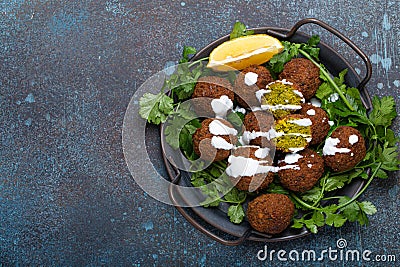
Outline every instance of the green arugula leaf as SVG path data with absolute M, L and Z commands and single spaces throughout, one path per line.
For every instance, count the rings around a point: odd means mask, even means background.
M 246 29 L 246 25 L 238 21 L 234 25 L 231 33 L 230 34 L 230 40 L 240 37 L 254 34 L 254 31 Z

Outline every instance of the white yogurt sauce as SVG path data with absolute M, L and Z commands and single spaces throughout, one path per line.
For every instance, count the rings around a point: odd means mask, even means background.
M 271 111 L 278 110 L 300 110 L 301 108 L 301 106 L 299 105 L 289 105 L 280 104 L 276 105 L 261 105 L 261 109 L 266 110 L 273 110 Z
M 233 103 L 229 97 L 225 95 L 223 95 L 218 99 L 213 99 L 211 102 L 211 106 L 217 118 L 225 118 L 228 111 L 232 109 L 233 107 Z
M 261 103 L 261 99 L 264 94 L 267 94 L 271 92 L 271 90 L 261 89 L 259 91 L 258 89 L 255 93 L 256 98 L 258 99 L 259 103 Z
M 359 140 L 357 135 L 353 134 L 354 135 L 350 135 L 348 140 L 351 145 L 352 145 L 358 142 L 358 140 Z
M 247 86 L 251 86 L 257 83 L 258 76 L 259 75 L 253 72 L 249 72 L 245 74 L 244 81 Z
M 258 148 L 255 152 L 255 156 L 258 158 L 262 159 L 268 156 L 268 155 L 270 151 L 270 149 L 268 148 L 260 148 L 262 147 Z
M 279 137 L 284 135 L 284 133 L 279 133 L 273 128 L 270 129 L 270 130 L 266 132 L 258 131 L 247 131 L 243 132 L 243 134 L 240 139 L 240 142 L 245 145 L 245 144 L 249 144 L 251 140 L 253 140 L 259 137 L 264 137 L 268 139 L 266 140 L 270 140 L 276 137 Z
M 236 178 L 242 176 L 254 176 L 252 175 L 263 173 L 267 173 L 275 170 L 275 166 L 266 165 L 262 165 L 262 163 L 267 164 L 269 163 L 265 161 L 260 161 L 250 158 L 243 157 L 239 156 L 235 156 L 231 155 L 230 157 L 229 155 L 228 162 L 230 163 L 226 169 L 226 173 L 230 176 Z
M 209 130 L 211 134 L 216 135 L 237 135 L 237 130 L 233 128 L 227 126 L 220 121 L 218 120 L 213 120 L 209 125 Z
M 310 109 L 305 113 L 310 116 L 314 116 L 316 113 L 316 111 L 314 109 Z
M 299 166 L 295 164 L 290 164 L 280 167 L 275 167 L 270 165 L 271 163 L 267 161 L 260 161 L 250 158 L 239 156 L 235 156 L 231 155 L 228 159 L 229 164 L 225 172 L 230 176 L 235 178 L 239 177 L 248 176 L 252 176 L 258 174 L 273 172 L 275 173 L 281 170 L 289 169 L 300 170 Z
M 311 104 L 316 107 L 321 107 L 321 101 L 319 99 L 315 98 L 311 98 L 310 101 Z
M 335 101 L 339 100 L 339 95 L 338 93 L 334 93 L 332 94 L 328 97 L 328 101 L 332 103 L 337 102 Z
M 288 164 L 292 164 L 298 162 L 299 159 L 302 158 L 303 158 L 303 156 L 299 154 L 295 153 L 289 153 L 288 155 L 287 153 L 283 161 Z
M 228 142 L 223 138 L 219 136 L 213 136 L 211 140 L 211 143 L 213 147 L 217 149 L 230 150 L 234 147 L 233 144 L 232 144 Z
M 323 155 L 334 155 L 337 153 L 346 153 L 350 152 L 350 149 L 346 148 L 340 148 L 336 147 L 340 142 L 339 138 L 334 138 L 328 137 L 325 142 L 325 144 L 323 148 Z
M 287 121 L 289 122 L 300 126 L 304 126 L 305 127 L 310 126 L 312 125 L 312 121 L 308 118 L 303 118 L 305 119 L 299 119 Z

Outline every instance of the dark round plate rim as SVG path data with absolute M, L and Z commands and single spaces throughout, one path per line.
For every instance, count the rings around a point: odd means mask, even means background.
M 233 236 L 238 237 L 242 237 L 246 231 L 250 227 L 247 222 L 241 223 L 248 225 L 243 226 L 234 224 L 230 222 L 226 214 L 221 210 L 213 208 L 195 207 L 189 208 L 202 220 L 210 225 L 216 229 Z M 336 76 L 342 69 L 347 68 L 348 72 L 346 76 L 346 83 L 351 86 L 357 87 L 361 80 L 357 73 L 347 60 L 331 47 L 320 41 L 321 52 L 320 56 L 327 54 L 334 55 L 334 60 L 324 60 L 321 56 L 321 60 L 327 68 L 329 72 Z M 296 239 L 307 236 L 312 233 L 307 229 L 304 228 L 300 229 L 296 229 L 297 233 L 290 233 L 290 228 L 280 234 L 268 237 L 263 234 L 253 230 L 251 235 L 246 239 L 261 242 L 276 242 Z M 217 46 L 225 41 L 229 40 L 229 35 L 225 35 L 209 44 L 197 52 L 190 60 L 192 62 L 208 56 L 211 51 Z M 338 191 L 338 193 L 353 197 L 362 189 L 365 184 L 365 180 L 360 179 L 356 179 Z M 252 28 L 256 34 L 262 33 L 266 33 L 271 30 L 282 33 L 289 32 L 290 29 L 273 27 L 262 27 L 258 28 Z M 304 42 L 311 36 L 299 31 L 292 37 L 289 41 Z M 178 184 L 182 186 L 191 186 L 183 177 Z M 162 149 L 162 154 L 165 159 L 165 150 L 164 143 L 161 141 Z M 164 125 L 161 126 L 161 138 L 163 134 Z M 223 227 L 220 225 L 228 225 L 228 227 Z M 166 164 L 166 169 L 171 167 Z M 184 199 L 185 195 L 179 194 Z M 191 175 L 183 171 L 184 174 Z M 169 177 L 172 179 L 175 177 Z

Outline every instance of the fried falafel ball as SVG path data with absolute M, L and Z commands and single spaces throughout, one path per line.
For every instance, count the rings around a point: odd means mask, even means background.
M 252 192 L 267 188 L 274 178 L 274 173 L 270 170 L 272 169 L 273 161 L 269 154 L 269 148 L 262 148 L 255 146 L 239 146 L 232 151 L 232 155 L 228 159 L 229 164 L 225 172 L 228 174 L 231 181 L 235 186 L 237 188 L 244 191 L 248 191 Z
M 274 118 L 271 112 L 265 111 L 260 110 L 258 111 L 254 111 L 249 113 L 245 115 L 243 122 L 245 128 L 245 132 L 243 133 L 242 140 L 247 144 L 254 145 L 262 147 L 271 147 L 271 142 L 269 136 L 270 132 L 273 127 L 274 123 Z
M 196 130 L 192 137 L 193 142 L 194 152 L 203 159 L 210 162 L 220 161 L 229 157 L 231 150 L 238 141 L 237 134 L 237 130 L 233 128 L 232 124 L 227 121 L 222 119 L 208 118 L 203 121 L 200 128 Z
M 318 181 L 322 176 L 324 172 L 324 160 L 319 154 L 314 151 L 310 149 L 306 149 L 298 153 L 294 153 L 286 154 L 284 160 L 280 161 L 278 164 L 279 169 L 278 174 L 281 184 L 286 188 L 292 191 L 297 192 L 304 192 L 310 190 Z
M 234 91 L 236 95 L 236 99 L 238 104 L 244 108 L 248 108 L 260 105 L 259 101 L 256 97 L 256 92 L 260 89 L 266 88 L 266 86 L 274 80 L 271 75 L 269 71 L 266 67 L 259 65 L 252 65 L 245 68 L 237 75 L 234 86 Z
M 282 232 L 288 227 L 291 222 L 295 210 L 293 202 L 286 195 L 280 194 L 264 194 L 257 197 L 248 204 L 246 215 L 251 226 L 256 230 L 260 232 L 271 234 L 277 234 Z
M 312 138 L 310 144 L 313 145 L 319 144 L 324 141 L 330 129 L 329 118 L 326 112 L 322 108 L 314 106 L 313 105 L 309 103 L 304 103 L 306 104 L 302 104 L 302 107 L 298 114 L 305 115 L 311 119 L 312 123 L 311 128 L 311 136 Z
M 326 166 L 330 167 L 333 171 L 338 172 L 345 171 L 350 169 L 356 166 L 359 162 L 363 160 L 366 154 L 366 146 L 364 138 L 358 130 L 352 127 L 348 126 L 340 126 L 333 131 L 330 137 L 325 140 L 325 144 L 323 148 L 323 155 Z
M 279 120 L 275 122 L 275 127 L 274 125 L 275 133 L 274 132 L 275 137 L 272 139 L 276 146 L 276 150 L 284 152 L 297 152 L 302 150 L 308 147 L 311 140 L 311 129 L 312 121 L 306 116 L 299 114 L 290 114 Z
M 285 79 L 298 85 L 305 99 L 307 100 L 314 96 L 317 90 L 321 84 L 320 73 L 320 69 L 308 59 L 304 58 L 294 58 L 286 63 L 283 70 L 279 75 L 279 79 Z
M 301 109 L 301 104 L 305 102 L 305 100 L 297 85 L 294 84 L 285 80 L 273 82 L 267 85 L 266 89 L 262 89 L 256 92 L 256 96 L 260 101 L 262 109 L 270 111 L 277 120 L 285 116 L 293 113 Z
M 193 101 L 192 102 L 195 110 L 198 116 L 209 117 L 214 117 L 215 113 L 212 107 L 211 103 L 213 99 L 219 99 L 228 97 L 230 102 L 233 103 L 234 99 L 234 94 L 233 89 L 231 83 L 227 79 L 215 76 L 204 76 L 199 79 L 195 86 L 192 96 Z

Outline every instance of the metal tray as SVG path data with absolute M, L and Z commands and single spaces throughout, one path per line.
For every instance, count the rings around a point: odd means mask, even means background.
M 289 240 L 303 237 L 311 233 L 306 228 L 298 229 L 294 229 L 289 227 L 282 233 L 275 235 L 264 234 L 252 229 L 249 223 L 245 221 L 238 225 L 231 223 L 226 213 L 228 207 L 222 202 L 218 208 L 209 208 L 197 207 L 185 208 L 178 205 L 178 203 L 189 202 L 190 196 L 187 196 L 180 191 L 178 187 L 170 186 L 168 191 L 170 199 L 180 213 L 197 229 L 211 238 L 223 244 L 232 246 L 240 244 L 247 240 L 263 242 L 275 242 Z M 287 40 L 293 42 L 306 42 L 310 37 L 309 35 L 299 32 L 298 29 L 305 24 L 313 24 L 323 28 L 336 36 L 353 49 L 358 54 L 365 64 L 366 69 L 364 78 L 362 80 L 354 69 L 340 54 L 330 47 L 322 42 L 319 44 L 320 50 L 320 59 L 331 74 L 336 76 L 343 69 L 347 68 L 346 83 L 350 86 L 356 87 L 360 90 L 364 106 L 369 110 L 371 107 L 371 100 L 369 94 L 364 88 L 371 76 L 372 68 L 370 61 L 363 51 L 356 46 L 351 40 L 332 27 L 321 21 L 313 18 L 308 18 L 300 21 L 294 25 L 291 29 L 287 29 L 271 27 L 265 27 L 250 29 L 257 33 L 265 33 L 275 37 L 281 40 Z M 164 161 L 166 168 L 172 183 L 178 185 L 185 187 L 190 187 L 190 173 L 179 170 L 171 164 L 168 158 L 164 138 L 161 138 L 161 143 Z M 363 187 L 365 183 L 363 179 L 355 179 L 352 183 L 346 186 L 336 193 L 351 197 L 357 194 Z M 192 61 L 207 57 L 214 48 L 225 41 L 229 40 L 229 36 L 227 35 L 211 43 L 193 56 Z M 161 125 L 161 136 L 163 136 L 164 125 Z

